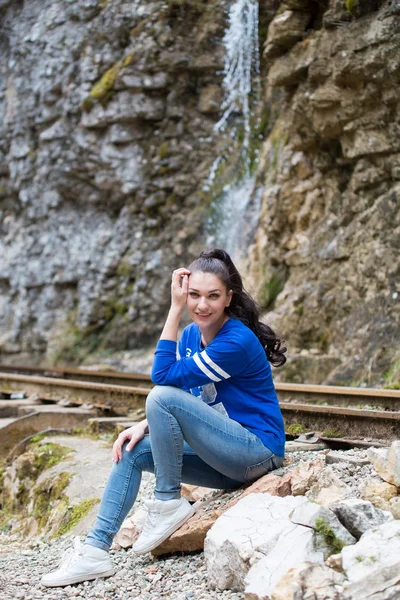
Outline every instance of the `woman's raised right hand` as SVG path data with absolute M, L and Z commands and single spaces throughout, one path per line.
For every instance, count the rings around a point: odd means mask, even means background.
M 188 283 L 190 272 L 188 269 L 182 267 L 175 270 L 172 275 L 171 290 L 171 306 L 181 309 L 185 306 L 187 298 L 188 292 Z
M 126 451 L 130 451 L 144 436 L 147 431 L 147 421 L 142 421 L 121 432 L 118 436 L 113 445 L 112 454 L 112 461 L 116 463 L 122 458 L 122 447 L 126 440 L 130 440 L 126 447 Z

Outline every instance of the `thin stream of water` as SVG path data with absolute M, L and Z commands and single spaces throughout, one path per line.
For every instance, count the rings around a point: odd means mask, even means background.
M 249 237 L 254 230 L 258 217 L 260 199 L 255 193 L 255 176 L 250 174 L 249 144 L 251 133 L 251 98 L 260 96 L 258 22 L 258 0 L 235 0 L 230 7 L 228 17 L 228 26 L 223 39 L 225 50 L 225 58 L 223 87 L 225 91 L 225 96 L 221 107 L 223 114 L 215 126 L 215 132 L 226 132 L 233 139 L 237 134 L 239 126 L 243 127 L 243 138 L 241 150 L 242 169 L 241 178 L 225 186 L 222 194 L 212 202 L 209 220 L 207 224 L 207 243 L 223 247 L 236 259 L 245 251 Z M 213 163 L 203 189 L 209 192 L 217 175 L 217 170 L 223 157 L 218 156 Z
M 229 25 L 223 39 L 225 50 L 224 78 L 223 85 L 225 92 L 225 97 L 221 107 L 223 114 L 215 126 L 215 131 L 225 131 L 230 115 L 242 114 L 244 133 L 243 147 L 247 149 L 249 145 L 250 133 L 250 118 L 251 114 L 250 105 L 250 94 L 259 92 L 259 55 L 258 32 L 258 0 L 237 0 L 232 5 L 229 11 L 228 21 Z

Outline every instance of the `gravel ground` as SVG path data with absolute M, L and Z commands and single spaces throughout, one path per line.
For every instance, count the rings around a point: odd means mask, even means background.
M 40 581 L 41 575 L 52 570 L 57 565 L 59 557 L 71 544 L 70 540 L 63 539 L 49 544 L 40 543 L 32 547 L 3 546 L 0 558 L 0 600 L 59 600 L 76 597 L 91 600 L 100 598 L 118 600 L 134 599 L 153 600 L 164 598 L 175 600 L 207 599 L 238 600 L 243 599 L 244 595 L 240 593 L 213 591 L 208 588 L 205 562 L 203 553 L 157 559 L 150 554 L 138 557 L 131 550 L 125 551 L 111 552 L 112 561 L 117 569 L 117 574 L 108 579 L 101 579 L 62 588 L 42 588 Z
M 365 464 L 355 464 L 345 461 L 327 464 L 338 478 L 349 487 L 348 496 L 359 497 L 359 486 L 363 480 L 370 479 L 382 480 L 376 472 L 371 463 Z M 283 469 L 279 469 L 276 473 L 280 474 L 295 469 L 299 462 L 312 460 L 319 455 L 325 455 L 330 451 L 326 450 L 316 451 L 317 452 L 309 451 L 293 452 L 286 455 L 288 461 L 293 461 Z M 346 457 L 363 460 L 368 460 L 367 449 L 360 449 L 356 448 L 348 450 L 335 450 L 334 454 L 342 454 Z
M 33 540 L 22 542 L 16 538 L 0 534 L 0 600 L 58 600 L 75 597 L 90 600 L 102 598 L 111 600 L 128 599 L 155 600 L 161 598 L 169 598 L 173 600 L 198 600 L 202 599 L 239 600 L 244 599 L 244 594 L 227 591 L 222 592 L 208 589 L 204 553 L 197 553 L 181 556 L 176 555 L 156 558 L 149 554 L 142 556 L 135 555 L 131 549 L 110 552 L 117 572 L 113 577 L 61 588 L 41 588 L 40 581 L 42 575 L 57 568 L 61 554 L 71 546 L 71 539 L 63 538 L 48 543 L 41 540 Z M 359 465 L 348 463 L 336 463 L 331 465 L 336 475 L 349 486 L 350 495 L 357 496 L 359 484 L 365 479 L 378 477 L 371 464 Z M 300 460 L 306 461 L 315 459 L 318 454 L 326 454 L 327 450 L 318 452 L 312 451 L 292 452 L 287 455 L 286 466 L 275 472 L 282 475 L 296 467 Z M 143 497 L 151 497 L 154 481 L 153 476 L 145 473 L 136 506 L 140 505 Z M 359 458 L 366 458 L 366 451 L 354 449 L 342 453 Z
M 142 556 L 137 555 L 130 549 L 110 552 L 117 573 L 112 577 L 60 588 L 45 588 L 40 585 L 41 576 L 57 568 L 61 554 L 73 545 L 70 538 L 60 538 L 49 543 L 41 540 L 33 540 L 23 543 L 15 536 L 8 536 L 3 533 L 0 537 L 0 600 L 62 600 L 68 598 L 84 598 L 88 600 L 102 599 L 113 600 L 126 599 L 154 600 L 167 597 L 171 600 L 198 600 L 202 599 L 241 600 L 245 594 L 210 590 L 207 584 L 206 566 L 203 552 L 180 556 L 174 555 L 156 558 L 149 553 Z M 154 475 L 144 472 L 140 491 L 134 508 L 139 508 L 143 497 L 151 497 L 154 486 Z

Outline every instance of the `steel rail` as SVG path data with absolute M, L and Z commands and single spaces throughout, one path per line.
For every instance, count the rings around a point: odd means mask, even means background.
M 5 388 L 10 390 L 21 391 L 21 387 L 28 394 L 39 396 L 42 400 L 55 401 L 67 401 L 73 404 L 88 404 L 103 410 L 115 411 L 122 415 L 135 408 L 140 408 L 143 404 L 145 396 L 149 393 L 149 388 L 130 386 L 114 385 L 83 381 L 66 380 L 58 378 L 40 377 L 25 375 L 12 375 L 5 373 L 0 373 L 0 388 Z
M 366 437 L 381 439 L 395 439 L 400 437 L 400 410 L 380 410 L 339 406 L 339 402 L 347 398 L 356 398 L 359 404 L 361 398 L 369 402 L 384 398 L 399 402 L 400 392 L 396 390 L 346 388 L 299 384 L 278 383 L 276 387 L 280 398 L 280 404 L 285 420 L 286 426 L 292 425 L 324 433 L 330 432 L 337 436 Z M 86 381 L 64 380 L 60 378 L 42 377 L 5 373 L 0 373 L 0 387 L 18 391 L 22 388 L 29 394 L 36 395 L 45 401 L 56 401 L 63 400 L 76 405 L 90 405 L 112 414 L 122 416 L 132 415 L 135 410 L 143 409 L 145 400 L 150 388 L 142 386 L 127 386 Z M 308 403 L 299 401 L 303 394 L 307 394 Z M 286 401 L 285 392 L 291 395 L 290 400 Z
M 324 404 L 333 404 L 339 406 L 353 406 L 358 407 L 362 405 L 377 409 L 400 410 L 400 390 L 390 390 L 379 388 L 359 388 L 344 386 L 330 386 L 276 382 L 275 386 L 281 402 Z M 141 374 L 103 372 L 80 369 L 37 369 L 33 367 L 9 366 L 0 366 L 0 379 L 11 381 L 17 377 L 24 370 L 32 373 L 39 372 L 43 378 L 50 380 L 63 379 L 96 383 L 103 385 L 113 385 L 123 387 L 149 388 L 153 385 L 149 375 Z M 9 374 L 9 379 L 3 376 Z

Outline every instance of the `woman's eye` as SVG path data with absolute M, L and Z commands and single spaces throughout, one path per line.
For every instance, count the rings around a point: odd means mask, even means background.
M 199 297 L 198 296 L 198 294 L 194 292 L 190 292 L 189 295 L 193 298 Z
M 219 296 L 220 295 L 214 293 L 210 295 L 210 298 L 213 299 L 217 299 Z

